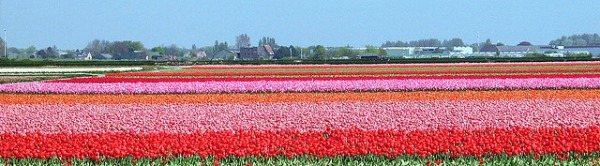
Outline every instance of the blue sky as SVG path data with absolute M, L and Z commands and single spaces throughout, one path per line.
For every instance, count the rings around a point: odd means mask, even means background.
M 226 41 L 231 45 L 235 44 L 235 36 L 244 33 L 249 35 L 254 46 L 262 36 L 274 37 L 280 45 L 294 45 L 307 46 L 320 44 L 327 46 L 343 46 L 348 45 L 356 47 L 371 45 L 380 46 L 383 42 L 400 40 L 405 41 L 428 38 L 449 39 L 455 37 L 461 38 L 467 43 L 476 43 L 478 34 L 480 42 L 488 38 L 495 42 L 499 41 L 509 45 L 514 45 L 525 40 L 535 44 L 546 44 L 550 41 L 564 35 L 587 33 L 600 33 L 600 1 L 594 0 L 569 1 L 519 0 L 486 1 L 464 0 L 445 1 L 439 0 L 418 0 L 412 1 L 390 0 L 359 1 L 349 0 L 313 0 L 291 1 L 261 0 L 216 0 L 212 1 L 198 0 L 7 0 L 1 0 L 0 29 L 6 29 L 9 47 L 24 48 L 33 45 L 39 48 L 55 45 L 60 49 L 83 49 L 92 39 L 141 41 L 148 48 L 160 45 L 176 44 L 181 47 L 191 48 L 192 44 L 199 46 L 212 45 L 215 40 Z

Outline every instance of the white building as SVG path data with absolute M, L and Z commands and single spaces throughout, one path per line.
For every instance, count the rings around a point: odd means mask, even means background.
M 471 47 L 453 47 L 452 51 L 449 52 L 450 55 L 463 54 L 473 54 L 473 48 Z

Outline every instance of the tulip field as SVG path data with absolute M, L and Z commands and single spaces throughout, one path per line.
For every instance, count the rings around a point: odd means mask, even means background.
M 213 65 L 191 66 L 159 71 L 135 71 L 105 74 L 101 77 L 83 77 L 30 82 L 0 84 L 0 164 L 11 165 L 555 165 L 600 165 L 600 62 L 532 62 L 526 63 L 395 64 L 357 65 Z

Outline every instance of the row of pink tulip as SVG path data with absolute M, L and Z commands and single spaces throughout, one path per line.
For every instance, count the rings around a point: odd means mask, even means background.
M 227 82 L 175 82 L 141 83 L 61 83 L 40 82 L 26 83 L 0 84 L 0 92 L 9 93 L 125 93 L 129 94 L 142 93 L 153 94 L 160 93 L 237 93 L 242 92 L 246 93 L 251 92 L 312 92 L 316 91 L 320 92 L 343 91 L 401 91 L 424 90 L 461 90 L 472 89 L 476 90 L 485 89 L 551 89 L 574 88 L 600 88 L 600 78 L 521 78 L 517 79 L 400 79 L 378 80 L 337 80 L 265 81 Z
M 499 63 L 457 63 L 435 64 L 356 64 L 334 65 L 204 65 L 185 67 L 182 69 L 232 69 L 245 68 L 249 69 L 253 68 L 257 69 L 266 68 L 287 68 L 285 69 L 294 68 L 373 68 L 382 67 L 386 68 L 391 67 L 459 67 L 482 66 L 491 66 L 489 67 L 498 66 L 559 66 L 582 65 L 600 65 L 600 62 L 595 61 L 591 62 L 586 62 L 582 61 L 580 62 L 521 62 Z
M 169 133 L 190 133 L 206 131 L 277 131 L 281 130 L 308 131 L 319 131 L 330 129 L 393 130 L 433 130 L 446 128 L 469 129 L 502 128 L 525 127 L 529 128 L 550 127 L 584 127 L 600 125 L 600 99 L 567 99 L 563 100 L 491 100 L 483 101 L 473 100 L 451 101 L 368 102 L 338 102 L 304 103 L 293 102 L 277 103 L 240 103 L 182 104 L 32 104 L 25 105 L 13 104 L 0 104 L 0 133 L 95 133 L 114 132 Z

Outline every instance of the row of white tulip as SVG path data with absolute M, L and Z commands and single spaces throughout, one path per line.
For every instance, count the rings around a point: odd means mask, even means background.
M 128 71 L 137 71 L 142 70 L 142 67 L 92 67 L 84 68 L 76 67 L 78 68 L 62 67 L 58 68 L 50 67 L 41 67 L 39 68 L 0 68 L 0 73 L 57 73 L 78 72 L 107 72 Z

